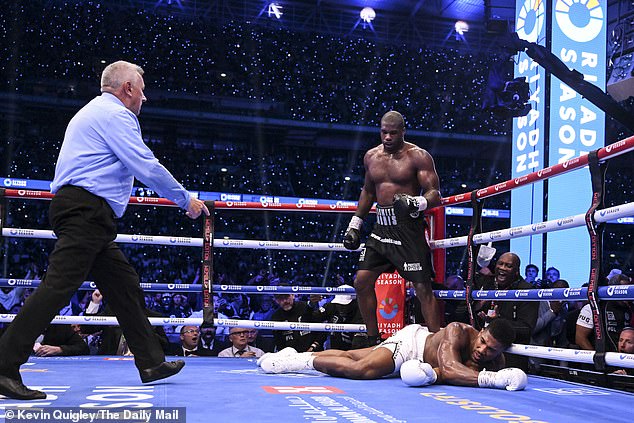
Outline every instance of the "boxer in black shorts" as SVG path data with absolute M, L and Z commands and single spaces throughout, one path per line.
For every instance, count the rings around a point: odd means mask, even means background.
M 434 277 L 430 251 L 424 232 L 425 224 L 422 212 L 415 219 L 406 212 L 397 217 L 394 207 L 385 207 L 377 206 L 377 221 L 370 236 L 367 240 L 365 247 L 360 256 L 358 270 L 376 271 L 380 273 L 397 271 L 404 279 L 417 283 L 425 283 Z
M 364 155 L 365 179 L 357 210 L 345 233 L 343 244 L 347 249 L 356 250 L 360 245 L 360 229 L 373 204 L 377 202 L 377 223 L 366 243 L 366 247 L 361 253 L 355 284 L 358 302 L 371 343 L 378 341 L 379 336 L 376 315 L 377 302 L 374 285 L 380 273 L 397 269 L 402 277 L 413 282 L 422 310 L 426 325 L 433 332 L 440 330 L 441 318 L 438 303 L 434 297 L 431 285 L 433 274 L 429 249 L 424 234 L 423 210 L 440 205 L 439 179 L 431 155 L 423 149 L 404 140 L 405 127 L 402 115 L 395 111 L 389 111 L 381 119 L 381 145 L 371 149 Z

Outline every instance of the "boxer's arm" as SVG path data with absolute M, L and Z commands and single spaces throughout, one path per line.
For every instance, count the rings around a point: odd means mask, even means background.
M 578 324 L 577 323 L 575 334 L 575 342 L 579 347 L 580 349 L 587 350 L 593 350 L 594 348 L 592 344 L 591 339 L 593 329 L 587 328 Z
M 359 199 L 357 209 L 351 219 L 345 232 L 343 239 L 343 246 L 349 250 L 356 250 L 360 248 L 361 242 L 361 231 L 363 224 L 363 220 L 368 214 L 375 200 L 376 196 L 375 187 L 368 170 L 369 166 L 370 156 L 367 152 L 364 158 L 365 174 L 365 181 Z
M 467 386 L 478 386 L 478 371 L 466 366 L 463 362 L 461 351 L 469 348 L 470 340 L 470 336 L 466 329 L 456 323 L 450 323 L 446 328 L 445 338 L 440 344 L 438 350 L 438 361 L 440 372 L 438 382 L 454 385 Z
M 439 189 L 439 178 L 435 168 L 434 162 L 432 156 L 426 151 L 422 149 L 417 149 L 415 155 L 414 161 L 416 165 L 418 182 L 422 189 L 423 196 L 427 202 L 427 209 L 441 205 L 441 197 Z
M 355 216 L 364 219 L 369 213 L 376 200 L 376 187 L 370 175 L 369 168 L 370 155 L 367 152 L 364 158 L 365 175 L 364 185 L 361 191 Z

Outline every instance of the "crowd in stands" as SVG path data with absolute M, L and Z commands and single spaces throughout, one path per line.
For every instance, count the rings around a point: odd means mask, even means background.
M 245 146 L 236 145 L 226 152 L 210 150 L 175 150 L 155 142 L 152 147 L 156 155 L 185 185 L 195 190 L 336 199 L 356 201 L 362 185 L 362 152 L 358 152 L 352 171 L 348 170 L 347 153 L 343 150 L 324 150 L 293 147 L 275 147 L 264 157 L 249 152 Z M 328 275 L 342 273 L 349 281 L 354 271 L 355 257 L 346 252 L 316 253 L 274 251 L 249 251 L 217 248 L 215 260 L 216 268 L 233 283 L 243 283 L 262 268 L 282 279 L 295 283 L 320 285 L 327 283 Z M 215 216 L 215 238 L 293 241 L 339 242 L 349 219 L 348 214 L 218 211 Z M 173 248 L 125 244 L 124 249 L 144 282 L 186 283 L 194 280 L 194 268 L 201 258 L 197 248 L 180 248 L 175 252 Z M 191 222 L 174 209 L 132 206 L 120 221 L 119 232 L 125 234 L 163 235 L 200 237 L 199 222 Z M 504 169 L 489 169 L 486 160 L 473 161 L 469 166 L 458 166 L 458 160 L 440 158 L 435 162 L 441 178 L 442 191 L 450 195 L 465 192 L 461 185 L 465 180 L 477 187 L 506 180 Z M 55 163 L 45 147 L 51 144 L 46 140 L 33 140 L 30 147 L 14 153 L 9 176 L 29 179 L 52 180 Z M 48 229 L 47 203 L 14 200 L 8 203 L 8 227 Z M 20 266 L 28 264 L 34 256 L 45 257 L 50 247 L 49 243 L 11 239 L 6 246 L 10 256 L 7 268 L 10 276 L 20 277 Z M 226 175 L 220 172 L 206 176 L 209 162 L 232 169 Z M 501 196 L 486 205 L 493 208 L 508 209 L 508 196 Z M 365 226 L 366 231 L 370 230 L 373 218 L 369 217 Z M 261 183 L 258 174 L 267 174 L 266 184 Z M 349 181 L 344 180 L 345 175 L 352 175 Z M 463 223 L 456 228 L 465 230 Z M 291 181 L 287 185 L 279 181 Z
M 479 134 L 506 134 L 508 126 L 480 110 L 489 67 L 496 58 L 486 53 L 459 54 L 451 50 L 395 45 L 359 38 L 298 32 L 280 28 L 272 29 L 241 22 L 218 25 L 212 18 L 175 16 L 128 8 L 114 12 L 106 2 L 51 2 L 11 2 L 4 11 L 2 27 L 11 29 L 0 36 L 0 66 L 3 76 L 0 88 L 27 94 L 43 94 L 90 99 L 94 84 L 85 82 L 94 80 L 103 66 L 100 61 L 123 57 L 138 63 L 147 69 L 146 86 L 161 92 L 152 99 L 155 105 L 160 104 L 211 110 L 225 110 L 231 103 L 220 99 L 246 99 L 248 103 L 270 103 L 267 113 L 296 120 L 374 125 L 386 108 L 395 108 L 409 118 L 409 126 L 419 129 Z M 243 103 L 240 112 L 249 112 Z
M 0 33 L 0 91 L 58 98 L 91 99 L 95 81 L 102 61 L 124 56 L 146 67 L 154 107 L 230 112 L 236 114 L 257 112 L 247 104 L 258 104 L 257 113 L 294 120 L 376 126 L 386 108 L 396 108 L 406 116 L 409 127 L 421 130 L 508 136 L 508 126 L 480 110 L 488 66 L 499 58 L 485 53 L 459 54 L 455 51 L 380 44 L 374 41 L 304 33 L 292 33 L 287 29 L 268 29 L 236 22 L 216 27 L 203 18 L 188 19 L 130 9 L 113 15 L 106 4 L 94 2 L 59 2 L 25 1 L 8 4 L 0 18 L 6 31 Z M 159 159 L 190 190 L 356 201 L 363 183 L 363 151 L 273 145 L 261 146 L 239 143 L 233 145 L 171 144 L 153 136 L 145 140 Z M 242 285 L 338 286 L 352 283 L 358 256 L 347 252 L 311 252 L 215 248 L 213 284 Z M 215 213 L 215 238 L 293 241 L 340 242 L 349 218 L 348 214 L 219 211 Z M 32 132 L 17 124 L 14 139 L 0 142 L 1 176 L 52 181 L 56 155 L 63 137 L 53 137 L 44 130 Z M 121 245 L 143 283 L 200 284 L 200 248 Z M 487 157 L 469 159 L 434 157 L 444 197 L 510 180 L 509 163 Z M 200 222 L 188 220 L 176 209 L 131 206 L 119 223 L 119 233 L 200 237 Z M 44 273 L 52 241 L 4 238 L 0 247 L 0 278 L 40 279 Z M 237 319 L 269 320 L 279 307 L 279 298 L 266 295 L 227 294 L 214 296 L 217 315 Z M 204 346 L 218 354 L 221 345 L 233 356 L 240 356 L 248 331 L 221 330 L 205 336 L 205 328 L 166 326 L 165 331 L 172 344 L 187 339 L 186 349 L 205 337 L 218 340 L 216 347 Z M 145 298 L 147 309 L 162 316 L 193 317 L 202 309 L 201 295 L 147 291 Z M 49 229 L 47 202 L 14 200 L 7 203 L 6 227 Z M 616 171 L 608 170 L 607 206 L 631 201 L 634 172 L 632 166 L 619 166 Z M 627 225 L 611 225 L 604 238 L 605 252 L 630 250 L 634 240 Z M 30 290 L 1 288 L 0 314 L 17 312 Z M 464 248 L 447 249 L 447 275 L 465 275 L 467 259 Z M 90 291 L 80 291 L 65 309 L 68 314 L 85 314 L 91 299 Z M 448 217 L 445 237 L 465 236 L 470 223 L 468 218 Z M 510 194 L 486 199 L 486 208 L 510 209 Z M 274 349 L 269 331 L 262 330 L 258 335 L 258 348 L 265 352 Z M 542 314 L 558 315 L 575 307 L 551 301 Z M 485 230 L 508 228 L 508 219 L 485 219 Z M 606 262 L 632 275 L 632 262 L 616 262 L 606 254 Z M 82 333 L 92 353 L 99 349 L 99 338 L 92 334 Z M 374 219 L 369 216 L 364 225 L 364 238 L 368 234 Z M 546 289 L 552 285 L 545 278 L 533 286 Z M 296 301 L 311 304 L 309 295 L 298 295 Z M 407 315 L 416 315 L 410 300 Z M 45 129 L 47 121 L 33 124 Z
M 236 327 L 176 326 L 169 325 L 155 328 L 168 354 L 231 357 L 258 357 L 267 352 L 279 351 L 287 346 L 310 351 L 328 348 L 350 349 L 361 348 L 368 343 L 364 332 L 357 332 L 345 334 L 290 330 L 253 329 Z M 563 301 L 552 300 L 539 302 L 521 301 L 500 302 L 492 301 L 474 301 L 476 318 L 485 321 L 502 316 L 514 322 L 517 333 L 523 336 L 515 342 L 563 348 L 594 349 L 591 313 L 586 301 Z M 355 297 L 347 294 L 325 296 L 313 294 L 248 294 L 215 292 L 213 299 L 215 317 L 219 318 L 245 320 L 347 323 L 362 324 Z M 513 262 L 510 279 L 499 269 L 504 269 L 511 253 L 505 253 L 477 272 L 474 289 L 490 289 L 569 288 L 568 284 L 553 266 L 548 269 L 543 279 L 539 279 L 539 272 L 533 264 L 525 265 L 524 276 L 520 275 L 519 260 Z M 201 317 L 201 293 L 157 292 L 145 292 L 145 302 L 148 316 L 189 317 Z M 48 354 L 46 345 L 37 355 L 71 355 L 82 346 L 80 354 L 130 354 L 114 350 L 121 343 L 110 340 L 116 328 L 96 326 L 76 326 L 75 331 L 85 342 L 80 342 L 74 337 L 74 347 L 62 344 L 55 354 Z M 606 350 L 633 353 L 632 349 L 622 335 L 634 324 L 632 301 L 611 301 L 607 306 L 605 319 L 609 336 Z M 106 299 L 105 308 L 99 291 L 78 291 L 67 306 L 59 312 L 63 315 L 80 315 L 109 314 Z M 0 292 L 0 313 L 16 313 L 29 295 L 31 289 L 19 288 L 3 288 Z M 443 300 L 444 323 L 456 321 L 469 323 L 464 301 Z M 422 322 L 419 302 L 408 294 L 405 303 L 404 324 Z M 550 360 L 528 359 L 512 355 L 506 359 L 519 359 L 516 366 L 538 373 Z M 262 269 L 245 285 L 287 285 Z M 608 285 L 630 285 L 633 279 L 618 269 L 614 269 L 605 277 Z M 464 289 L 464 280 L 457 275 L 448 277 L 446 289 Z M 328 285 L 350 287 L 342 275 L 337 274 Z M 41 273 L 33 264 L 27 270 L 26 278 L 38 278 Z M 226 284 L 225 275 L 220 274 L 217 283 Z M 71 337 L 70 331 L 66 330 L 64 339 Z
M 250 163 L 258 159 L 246 155 L 233 168 L 240 177 L 237 185 L 228 184 L 212 175 L 202 179 L 194 173 L 183 173 L 176 160 L 180 156 L 166 151 L 157 145 L 155 149 L 162 159 L 187 186 L 198 189 L 197 182 L 206 189 L 215 191 L 257 193 L 272 195 L 355 200 L 362 184 L 357 177 L 345 182 L 342 176 L 346 174 L 343 165 L 337 166 L 340 151 L 320 151 L 305 149 L 295 152 L 297 159 L 291 162 L 293 155 L 286 156 L 287 161 L 282 173 L 293 173 L 292 181 L 302 181 L 303 190 L 298 192 L 274 188 L 279 177 L 273 176 L 274 170 L 270 169 L 270 191 L 260 192 L 256 184 L 250 185 L 248 191 L 241 191 L 249 181 Z M 327 284 L 332 275 L 339 273 L 350 281 L 355 268 L 356 257 L 346 252 L 310 252 L 249 250 L 216 248 L 214 260 L 217 274 L 222 274 L 231 284 L 243 284 L 264 268 L 269 274 L 288 282 L 309 285 Z M 217 238 L 292 241 L 339 242 L 348 220 L 348 214 L 279 212 L 219 211 L 215 214 L 215 233 Z M 200 251 L 196 248 L 186 247 L 176 248 L 126 244 L 123 248 L 140 275 L 142 282 L 187 283 L 195 280 L 195 270 L 200 260 Z M 200 237 L 200 226 L 198 222 L 191 222 L 175 209 L 132 206 L 120 221 L 119 232 L 125 234 L 159 235 Z M 7 238 L 2 247 L 7 258 L 0 266 L 7 277 L 22 277 L 26 266 L 33 261 L 42 269 L 53 242 Z M 503 172 L 496 168 L 493 181 L 489 179 L 490 170 L 486 161 L 474 162 L 471 168 L 457 167 L 449 160 L 440 159 L 437 163 L 442 193 L 455 194 L 465 191 L 459 186 L 461 179 L 479 186 L 505 181 Z M 51 157 L 35 142 L 33 150 L 23 150 L 15 156 L 10 176 L 22 178 L 52 180 L 53 170 Z M 46 202 L 14 200 L 8 202 L 7 227 L 49 229 Z M 620 169 L 607 187 L 606 203 L 612 205 L 627 202 L 632 170 Z M 605 235 L 604 245 L 607 252 L 626 251 L 632 244 L 632 235 L 628 225 L 609 225 Z M 466 256 L 463 248 L 449 248 L 447 252 L 447 274 L 463 274 L 466 267 Z M 469 218 L 448 216 L 445 237 L 457 237 L 467 234 L 470 222 Z M 508 219 L 484 219 L 484 231 L 507 228 Z M 312 155 L 322 155 L 324 167 L 315 166 L 311 173 L 300 174 Z M 496 204 L 495 197 L 485 202 L 486 207 L 508 209 L 508 195 L 502 195 Z M 606 265 L 621 267 L 628 272 L 631 265 L 614 262 L 606 253 Z M 343 188 L 336 190 L 333 183 L 322 183 L 334 175 L 339 179 Z M 196 162 L 200 170 L 204 169 L 207 157 L 200 153 L 202 159 Z M 368 233 L 373 219 L 371 214 L 363 227 Z M 39 172 L 31 163 L 49 163 L 39 167 Z M 353 172 L 362 175 L 364 170 L 357 166 Z M 224 156 L 217 154 L 214 160 L 224 162 Z M 279 161 L 287 154 L 281 151 Z M 347 197 L 342 196 L 347 188 Z

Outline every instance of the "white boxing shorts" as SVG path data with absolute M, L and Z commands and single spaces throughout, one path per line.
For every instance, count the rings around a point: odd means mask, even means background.
M 375 347 L 374 349 L 381 348 L 386 348 L 392 352 L 392 358 L 395 364 L 394 373 L 398 373 L 403 363 L 408 360 L 417 359 L 424 361 L 423 356 L 427 337 L 432 334 L 427 328 L 417 324 L 411 324 L 400 330 Z

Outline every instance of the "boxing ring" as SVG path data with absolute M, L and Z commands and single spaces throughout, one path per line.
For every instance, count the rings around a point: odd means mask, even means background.
M 172 422 L 229 422 L 234 421 L 271 422 L 349 422 L 437 422 L 442 419 L 449 421 L 494 422 L 550 422 L 559 423 L 584 421 L 591 422 L 606 421 L 606 413 L 610 413 L 609 421 L 631 422 L 632 394 L 601 388 L 575 384 L 552 379 L 530 376 L 527 390 L 514 392 L 486 389 L 436 385 L 420 388 L 407 387 L 397 378 L 361 381 L 334 378 L 314 372 L 298 374 L 266 374 L 257 368 L 254 359 L 233 359 L 210 357 L 184 358 L 187 364 L 181 373 L 161 383 L 141 385 L 130 358 L 93 356 L 85 357 L 32 358 L 23 369 L 22 376 L 27 386 L 45 391 L 48 395 L 47 400 L 23 402 L 0 399 L 0 420 L 12 406 L 48 409 L 73 407 L 85 410 L 111 408 L 125 406 L 134 409 L 153 407 L 181 411 L 181 417 L 186 414 L 186 420 L 164 420 Z
M 28 408 L 75 407 L 87 410 L 127 407 L 140 409 L 156 407 L 174 409 L 183 421 L 208 421 L 210 407 L 215 413 L 214 420 L 289 421 L 436 421 L 451 415 L 450 420 L 560 422 L 583 420 L 592 421 L 630 421 L 631 393 L 537 376 L 530 376 L 527 388 L 519 392 L 438 385 L 417 388 L 407 387 L 397 378 L 363 381 L 339 379 L 313 372 L 274 375 L 263 373 L 251 359 L 185 358 L 187 365 L 181 373 L 167 380 L 142 386 L 130 357 L 33 357 L 21 369 L 26 386 L 47 392 L 48 398 L 43 401 L 19 402 L 0 397 L 0 418 L 12 421 L 6 413 L 15 407 Z M 507 352 L 528 356 L 594 364 L 600 376 L 606 365 L 634 369 L 634 355 L 605 352 L 599 306 L 602 301 L 634 300 L 634 285 L 614 287 L 600 286 L 600 225 L 612 219 L 634 216 L 634 202 L 606 208 L 598 200 L 594 177 L 592 206 L 586 213 L 538 224 L 481 233 L 477 211 L 483 210 L 478 200 L 519 187 L 589 166 L 592 175 L 607 160 L 634 150 L 634 136 L 590 153 L 519 178 L 442 200 L 442 206 L 471 202 L 475 213 L 468 236 L 446 239 L 433 238 L 430 242 L 439 275 L 444 268 L 439 252 L 448 248 L 467 247 L 469 264 L 466 290 L 435 290 L 436 297 L 445 300 L 468 301 L 491 299 L 499 301 L 589 300 L 593 310 L 597 352 L 514 344 Z M 472 292 L 478 245 L 586 225 L 592 242 L 593 261 L 588 288 L 546 289 Z M 213 239 L 213 215 L 203 221 L 203 238 L 120 234 L 115 242 L 156 245 L 202 247 L 203 318 L 150 318 L 152 325 L 198 325 L 213 318 L 215 326 L 295 330 L 344 331 L 357 332 L 365 329 L 363 325 L 253 321 L 214 318 L 210 300 L 212 291 L 225 293 L 264 294 L 284 293 L 321 294 L 354 293 L 352 289 L 266 286 L 212 285 L 213 248 L 237 248 L 324 251 L 346 251 L 341 244 L 296 241 L 240 240 Z M 214 202 L 213 209 L 266 210 L 322 212 L 354 212 L 354 207 L 344 205 Z M 4 227 L 5 216 L 0 212 L 2 237 L 54 239 L 52 231 Z M 101 316 L 56 316 L 54 323 L 116 325 L 116 318 Z M 141 284 L 145 291 L 200 292 L 201 285 L 177 284 Z M 2 189 L 0 195 L 5 198 L 50 199 L 52 194 L 42 191 Z M 40 281 L 23 279 L 0 279 L 0 287 L 36 287 Z M 158 206 L 175 206 L 165 199 L 131 197 L 131 204 Z M 0 315 L 0 322 L 10 322 L 14 315 Z M 81 289 L 95 289 L 94 282 L 85 282 Z M 445 225 L 441 217 L 433 226 Z

